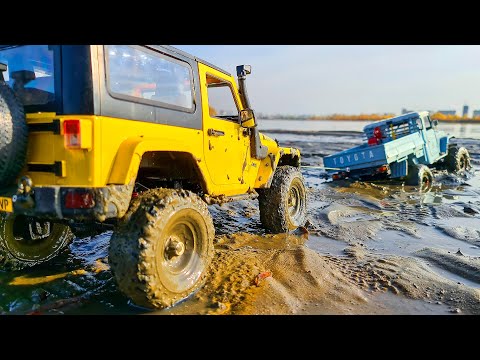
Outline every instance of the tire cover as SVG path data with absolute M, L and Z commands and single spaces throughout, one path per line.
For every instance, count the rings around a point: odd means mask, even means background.
M 15 94 L 12 89 L 5 84 L 0 82 L 0 187 L 12 184 L 25 164 L 28 138 L 28 128 L 26 123 L 24 109 L 22 104 Z

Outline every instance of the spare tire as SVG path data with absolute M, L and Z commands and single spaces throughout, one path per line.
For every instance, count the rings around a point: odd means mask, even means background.
M 22 104 L 11 88 L 4 83 L 0 81 L 0 187 L 10 185 L 16 178 L 25 164 L 28 138 L 28 129 L 25 117 L 24 109 Z

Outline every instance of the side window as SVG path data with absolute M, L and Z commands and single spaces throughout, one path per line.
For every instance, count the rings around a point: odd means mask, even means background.
M 54 59 L 53 52 L 48 45 L 28 45 L 22 46 L 7 47 L 0 49 L 0 63 L 7 65 L 7 71 L 3 72 L 5 82 L 13 89 L 24 106 L 49 104 L 55 102 L 54 77 Z
M 423 128 L 422 121 L 420 117 L 419 117 L 415 119 L 418 130 L 422 130 Z
M 431 120 L 429 116 L 428 116 L 424 118 L 425 126 L 427 130 L 432 128 L 432 124 Z
M 229 120 L 238 121 L 239 111 L 232 92 L 232 89 L 229 82 L 212 76 L 207 74 L 208 103 L 209 107 L 209 115 L 213 117 Z
M 194 109 L 192 71 L 189 64 L 162 54 L 155 53 L 124 45 L 106 45 L 107 75 L 109 91 L 120 98 L 124 98 L 161 106 L 168 107 L 184 111 L 193 112 Z

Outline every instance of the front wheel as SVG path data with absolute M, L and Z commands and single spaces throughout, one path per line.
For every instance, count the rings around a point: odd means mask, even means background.
M 169 189 L 153 189 L 144 193 L 135 200 L 118 229 L 111 237 L 109 252 L 109 262 L 120 290 L 137 305 L 147 308 L 159 309 L 171 306 L 187 297 L 201 286 L 213 255 L 214 226 L 206 204 L 195 194 L 189 191 Z
M 455 173 L 458 173 L 462 171 L 467 171 L 471 169 L 471 165 L 470 156 L 468 150 L 464 147 L 453 146 L 449 148 L 448 154 L 445 158 L 445 165 L 448 171 Z
M 261 223 L 266 230 L 273 233 L 282 233 L 294 230 L 298 227 L 304 225 L 306 221 L 307 205 L 307 194 L 303 176 L 298 168 L 290 166 L 280 166 L 275 171 L 270 188 L 266 189 L 258 189 L 259 197 L 258 196 Z
M 65 249 L 74 237 L 70 227 L 66 225 L 23 215 L 7 214 L 0 214 L 0 268 L 6 269 L 17 270 L 45 262 L 53 258 Z

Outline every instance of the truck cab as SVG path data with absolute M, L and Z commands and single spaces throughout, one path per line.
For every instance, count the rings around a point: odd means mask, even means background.
M 450 138 L 446 133 L 438 129 L 438 120 L 432 120 L 426 110 L 421 112 L 413 112 L 389 119 L 384 120 L 367 125 L 363 130 L 369 146 L 376 145 L 385 144 L 411 135 L 415 135 L 421 139 L 423 152 L 417 154 L 416 159 L 418 163 L 431 165 L 446 155 L 448 142 Z M 394 143 L 400 145 L 401 142 Z

